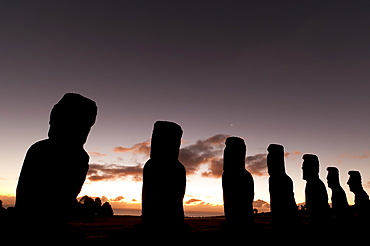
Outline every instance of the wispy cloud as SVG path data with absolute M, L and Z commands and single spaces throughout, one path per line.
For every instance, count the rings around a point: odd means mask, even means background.
M 192 198 L 194 199 L 190 199 L 184 202 L 184 204 L 188 205 L 197 203 L 198 205 L 198 203 L 203 202 L 203 201 L 199 199 L 196 199 Z
M 89 166 L 89 170 L 87 176 L 87 178 L 91 181 L 104 181 L 121 179 L 125 179 L 129 177 L 134 181 L 141 181 L 142 179 L 142 166 L 139 165 L 135 166 L 128 166 L 113 164 L 107 164 L 103 165 L 97 164 L 90 164 Z
M 295 151 L 291 152 L 285 152 L 284 155 L 285 158 L 294 159 L 296 159 L 298 157 L 302 157 L 304 153 L 299 151 Z
M 218 134 L 203 140 L 199 140 L 194 144 L 185 147 L 180 149 L 179 160 L 185 167 L 188 174 L 193 174 L 197 172 L 202 165 L 208 165 L 208 170 L 200 174 L 205 177 L 212 177 L 219 178 L 222 174 L 222 156 L 223 150 L 225 146 L 225 139 L 230 135 Z
M 341 155 L 337 157 L 341 159 L 343 158 L 347 158 L 351 159 L 360 160 L 370 158 L 370 152 L 368 151 L 365 152 L 363 154 L 357 155 L 346 153 L 341 154 Z
M 251 156 L 247 156 L 246 161 L 247 170 L 253 175 L 262 176 L 267 175 L 267 154 L 258 154 Z
M 110 201 L 118 202 L 123 200 L 125 198 L 123 196 L 119 196 L 113 199 L 110 199 Z
M 142 154 L 146 156 L 149 156 L 150 152 L 150 140 L 145 141 L 140 143 L 138 143 L 129 148 L 119 146 L 114 148 L 113 151 L 117 153 L 120 153 L 131 152 L 134 154 Z
M 91 151 L 93 152 L 88 152 L 90 156 L 95 157 L 100 157 L 107 156 L 107 154 L 105 154 L 97 152 Z

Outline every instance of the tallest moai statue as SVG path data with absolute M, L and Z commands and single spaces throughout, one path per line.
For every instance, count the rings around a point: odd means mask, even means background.
M 268 172 L 270 176 L 269 179 L 270 205 L 271 210 L 272 214 L 273 222 L 276 226 L 295 226 L 298 221 L 298 212 L 296 202 L 294 196 L 293 186 L 293 182 L 291 178 L 287 175 L 285 170 L 284 153 L 284 148 L 282 145 L 274 144 L 269 144 L 268 149 L 267 162 Z
M 149 228 L 155 229 L 159 226 L 165 226 L 171 229 L 179 229 L 183 226 L 184 220 L 183 199 L 185 194 L 186 182 L 186 171 L 184 167 L 178 160 L 180 144 L 183 131 L 180 126 L 173 122 L 161 121 L 157 121 L 154 125 L 151 142 L 151 147 L 150 158 L 145 164 L 143 171 L 142 204 L 142 223 Z M 161 197 L 166 197 L 166 202 L 162 204 Z
M 43 226 L 47 225 L 48 229 L 52 230 L 53 225 L 57 226 L 68 217 L 72 214 L 77 203 L 76 198 L 80 191 L 85 180 L 88 169 L 89 156 L 83 147 L 86 141 L 91 128 L 95 123 L 97 112 L 97 107 L 94 101 L 75 93 L 67 93 L 63 97 L 53 108 L 50 115 L 48 138 L 35 143 L 27 151 L 19 178 L 16 193 L 16 209 L 25 226 L 36 227 L 33 225 L 25 225 L 28 223 L 44 223 Z M 35 194 L 41 196 L 46 203 L 42 204 L 36 201 Z

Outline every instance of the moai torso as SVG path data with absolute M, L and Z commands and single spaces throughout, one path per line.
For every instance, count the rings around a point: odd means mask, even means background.
M 174 227 L 183 225 L 184 219 L 183 201 L 186 185 L 186 171 L 184 167 L 178 160 L 179 150 L 181 141 L 182 131 L 181 127 L 173 122 L 157 121 L 154 126 L 151 143 L 151 151 L 150 158 L 145 164 L 143 171 L 142 204 L 142 223 L 155 225 L 158 224 L 164 224 L 168 227 Z
M 330 214 L 330 208 L 328 202 L 328 197 L 325 185 L 319 178 L 319 161 L 316 155 L 306 154 L 303 157 L 303 179 L 307 181 L 305 189 L 305 197 L 307 210 L 312 223 L 318 225 L 324 225 L 329 222 Z
M 252 224 L 254 220 L 253 210 L 254 188 L 254 182 L 252 176 L 245 168 L 246 147 L 243 139 L 235 137 L 229 137 L 226 141 L 226 147 L 224 151 L 224 171 L 222 177 L 222 181 L 224 205 L 224 209 L 226 220 L 229 224 L 233 224 L 239 226 L 248 226 Z
M 282 145 L 274 144 L 270 144 L 268 148 L 267 162 L 268 172 L 270 176 L 269 179 L 270 205 L 273 218 L 273 223 L 278 226 L 282 225 L 289 226 L 294 226 L 298 221 L 297 207 L 294 196 L 293 186 L 293 182 L 290 177 L 286 174 L 285 170 L 284 155 L 284 148 Z
M 95 102 L 78 94 L 71 93 L 67 93 L 52 109 L 50 117 L 48 139 L 40 141 L 32 145 L 26 154 L 20 175 L 17 188 L 16 203 L 17 211 L 28 213 L 37 213 L 41 214 L 49 212 L 49 208 L 54 211 L 59 209 L 61 214 L 75 204 L 76 198 L 82 187 L 87 173 L 89 157 L 83 147 L 89 132 L 96 119 L 97 109 Z M 36 200 L 35 194 L 42 196 L 45 203 L 50 205 L 40 205 Z
M 327 182 L 328 186 L 332 191 L 331 202 L 332 200 L 332 208 L 335 216 L 339 219 L 344 219 L 349 216 L 349 205 L 347 199 L 346 194 L 343 188 L 341 187 L 339 177 L 339 170 L 335 167 L 328 167 L 327 170 L 328 171 L 327 178 Z
M 349 185 L 350 191 L 354 193 L 355 197 L 354 202 L 355 200 L 355 205 L 354 207 L 356 211 L 357 214 L 364 220 L 370 219 L 370 205 L 369 196 L 364 189 L 362 185 L 362 180 L 361 175 L 359 171 L 349 171 L 348 173 L 350 177 L 347 183 Z

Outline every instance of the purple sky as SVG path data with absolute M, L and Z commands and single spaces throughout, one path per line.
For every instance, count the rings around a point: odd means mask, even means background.
M 370 183 L 370 136 L 369 132 L 370 120 L 369 108 L 370 98 L 370 1 L 148 1 L 0 1 L 0 113 L 1 117 L 0 180 L 0 194 L 14 195 L 17 178 L 26 151 L 31 144 L 46 137 L 50 109 L 66 92 L 77 92 L 96 101 L 99 107 L 98 118 L 85 147 L 87 151 L 107 154 L 101 159 L 92 156 L 91 163 L 114 164 L 123 158 L 112 149 L 119 146 L 129 148 L 150 138 L 153 123 L 157 120 L 175 121 L 183 127 L 185 146 L 218 134 L 242 136 L 248 146 L 248 155 L 265 154 L 268 143 L 283 143 L 287 152 L 316 153 L 321 161 L 321 177 L 325 179 L 327 166 L 339 166 L 343 186 L 347 186 L 347 170 L 360 170 L 365 186 Z M 287 161 L 287 170 L 296 183 L 296 195 L 302 197 L 304 183 L 300 171 L 301 157 Z M 262 187 L 255 195 L 267 201 L 266 179 L 256 177 Z M 123 164 L 132 165 L 132 158 Z M 347 196 L 352 199 L 347 187 Z

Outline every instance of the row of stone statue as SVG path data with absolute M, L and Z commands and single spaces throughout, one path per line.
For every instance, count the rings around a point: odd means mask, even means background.
M 181 127 L 174 122 L 157 121 L 154 125 L 152 138 L 150 160 L 145 164 L 143 174 L 142 211 L 143 223 L 154 227 L 158 222 L 158 215 L 167 214 L 165 223 L 173 226 L 177 225 L 181 227 L 184 221 L 184 214 L 182 201 L 185 193 L 186 172 L 184 167 L 178 160 L 182 131 Z M 369 197 L 363 188 L 360 173 L 356 171 L 349 171 L 350 176 L 348 183 L 350 189 L 355 195 L 355 205 L 351 210 L 345 193 L 339 182 L 339 170 L 335 167 L 328 167 L 327 182 L 332 191 L 332 210 L 330 209 L 326 187 L 319 177 L 319 160 L 317 156 L 312 154 L 304 154 L 303 159 L 303 179 L 306 180 L 305 195 L 306 208 L 308 213 L 311 225 L 318 226 L 327 226 L 334 217 L 337 224 L 342 226 L 346 223 L 350 223 L 353 213 L 358 218 L 369 219 L 370 204 Z M 230 137 L 226 139 L 223 160 L 222 186 L 223 190 L 224 210 L 226 220 L 224 225 L 230 228 L 241 228 L 250 227 L 254 221 L 253 203 L 254 199 L 254 183 L 252 175 L 245 169 L 246 147 L 243 139 L 238 137 Z M 285 173 L 284 150 L 283 145 L 271 144 L 268 146 L 267 165 L 269 177 L 270 206 L 274 225 L 282 227 L 294 227 L 301 223 L 294 195 L 292 179 Z M 158 202 L 158 196 L 164 193 L 167 199 L 166 206 Z
M 95 122 L 97 113 L 97 107 L 94 101 L 74 93 L 67 93 L 52 109 L 50 117 L 48 138 L 32 145 L 26 154 L 19 178 L 16 194 L 16 210 L 22 225 L 26 230 L 34 226 L 35 221 L 41 221 L 50 225 L 53 229 L 64 223 L 76 205 L 76 198 L 80 191 L 87 175 L 89 158 L 83 147 L 91 128 Z M 186 184 L 186 170 L 178 159 L 182 133 L 181 127 L 174 122 L 158 121 L 154 125 L 151 141 L 150 159 L 146 162 L 143 171 L 142 202 L 142 221 L 146 228 L 157 227 L 162 224 L 172 228 L 183 227 L 184 219 L 183 201 Z M 224 151 L 224 169 L 222 180 L 226 224 L 239 226 L 253 224 L 254 181 L 251 175 L 245 168 L 246 147 L 244 142 L 241 138 L 231 137 L 226 140 L 226 147 Z M 279 225 L 292 225 L 297 223 L 297 208 L 293 191 L 293 182 L 284 170 L 284 146 L 273 144 L 268 147 L 267 163 L 268 167 L 271 210 L 275 224 Z M 307 181 L 306 190 L 306 205 L 313 222 L 324 221 L 329 215 L 328 196 L 324 185 L 319 178 L 319 162 L 317 157 L 313 155 L 303 155 L 303 178 Z M 333 191 L 332 203 L 338 217 L 345 216 L 348 205 L 344 192 L 339 183 L 338 170 L 334 168 L 328 168 L 329 173 L 328 178 L 329 186 Z M 369 199 L 361 184 L 361 179 L 358 172 L 351 171 L 349 184 L 355 195 L 355 202 L 360 211 L 368 211 Z M 41 210 L 36 201 L 39 194 L 51 205 L 47 207 L 43 206 Z M 166 197 L 166 204 L 162 203 L 161 197 Z

